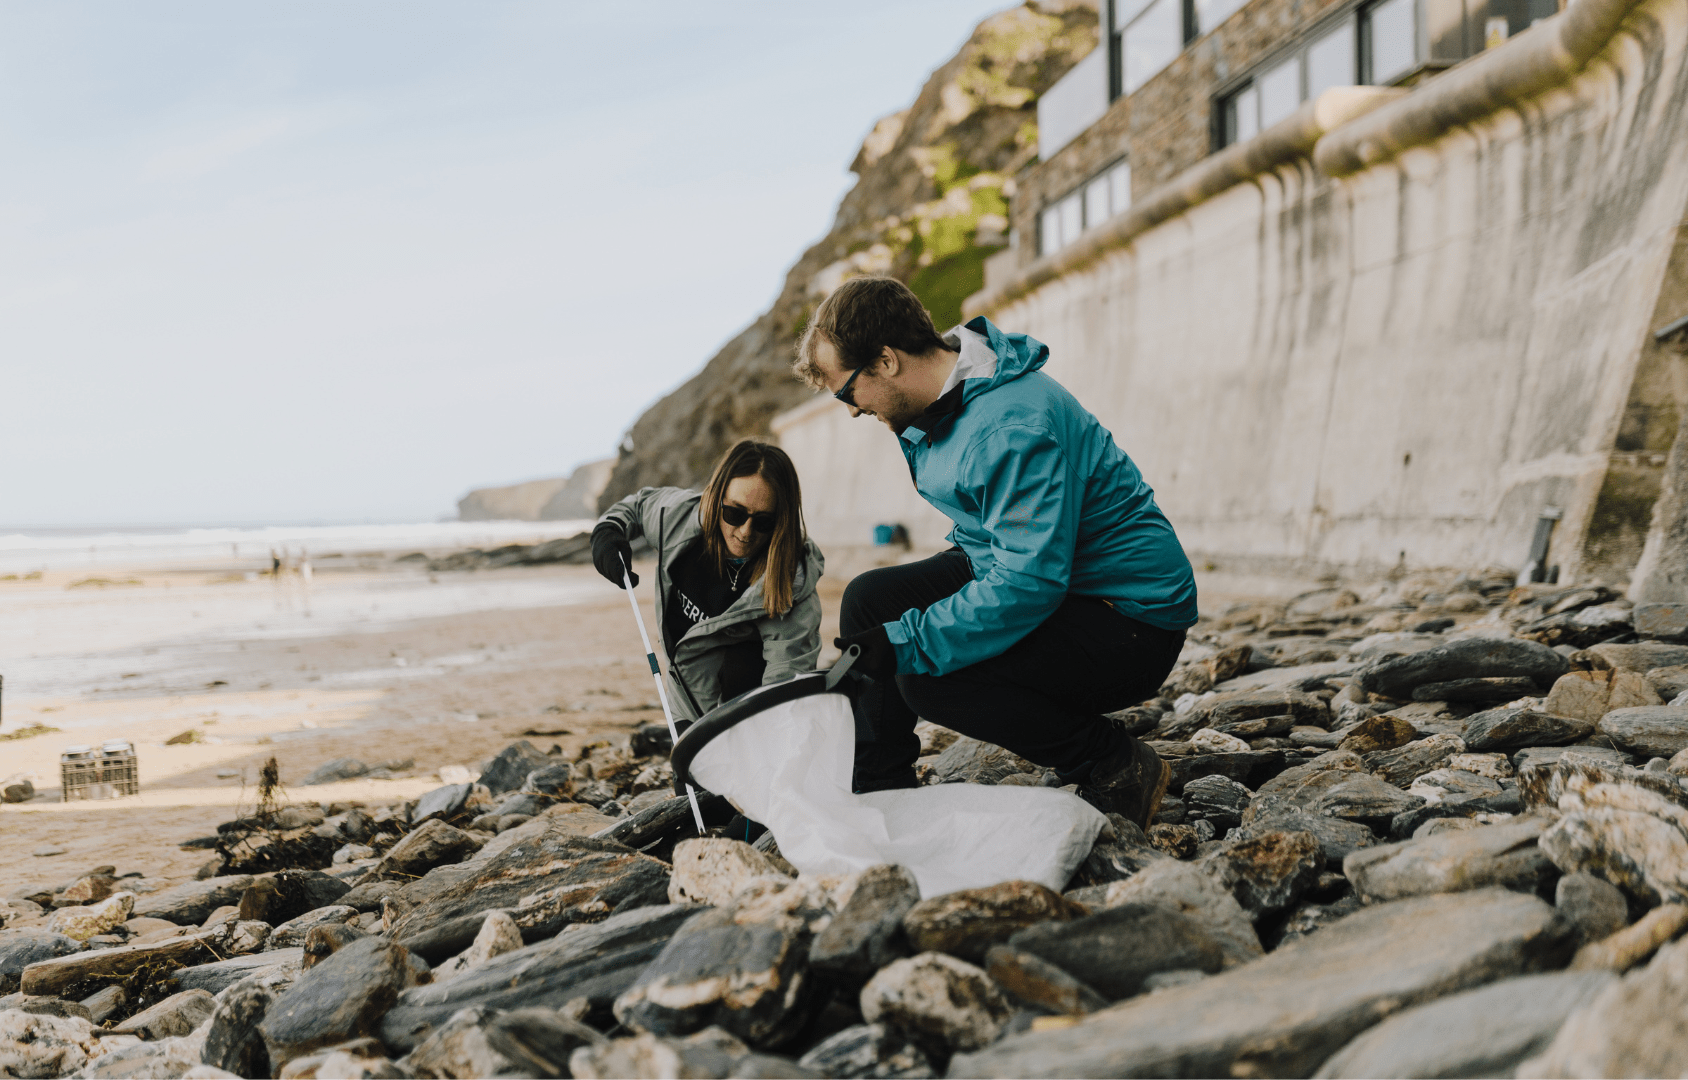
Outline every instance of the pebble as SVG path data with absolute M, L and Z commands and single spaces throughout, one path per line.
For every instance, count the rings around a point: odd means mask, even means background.
M 48 844 L 36 848 L 32 851 L 32 855 L 36 857 L 50 857 L 64 854 L 69 850 L 65 846 L 57 844 Z

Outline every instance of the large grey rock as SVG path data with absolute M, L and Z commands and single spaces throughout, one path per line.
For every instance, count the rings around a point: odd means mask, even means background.
M 1186 809 L 1186 824 L 1198 818 L 1210 821 L 1218 833 L 1240 825 L 1253 793 L 1247 787 L 1228 778 L 1214 775 L 1192 781 L 1183 786 L 1182 796 Z
M 1205 727 L 1222 728 L 1269 717 L 1287 716 L 1291 718 L 1289 726 L 1300 724 L 1327 725 L 1330 718 L 1329 708 L 1321 698 L 1294 688 L 1278 687 L 1223 692 L 1180 717 L 1169 717 L 1164 720 L 1161 730 L 1168 738 L 1181 738 Z
M 882 967 L 909 953 L 902 929 L 902 919 L 920 899 L 918 883 L 912 872 L 900 866 L 874 866 L 860 874 L 854 892 L 835 918 L 815 938 L 809 949 L 809 962 L 815 971 L 853 990 L 857 989 Z
M 1231 891 L 1219 878 L 1194 864 L 1167 858 L 1152 865 L 1131 878 L 1108 886 L 1104 900 L 1105 907 L 1135 904 L 1172 910 L 1196 919 L 1219 944 L 1227 967 L 1247 962 L 1263 954 L 1261 944 L 1252 922 Z
M 412 823 L 419 823 L 434 818 L 451 818 L 462 813 L 474 786 L 471 782 L 441 786 L 422 795 L 412 814 Z
M 799 931 L 775 925 L 736 922 L 732 911 L 712 910 L 699 913 L 686 923 L 614 1003 L 615 1017 L 631 1030 L 678 1037 L 716 1025 L 756 1047 L 775 1047 L 795 1033 L 806 1019 L 808 1002 L 806 960 L 807 937 Z
M 175 974 L 176 984 L 184 989 L 202 989 L 216 995 L 252 976 L 278 975 L 302 970 L 303 949 L 288 949 L 271 952 L 264 952 L 178 969 Z
M 957 891 L 923 900 L 914 905 L 903 918 L 903 931 L 914 952 L 944 952 L 973 963 L 981 962 L 989 946 L 1005 941 L 1021 929 L 1046 922 L 1070 920 L 1085 915 L 1085 909 L 1040 884 L 1026 881 L 1010 881 L 987 887 Z
M 1522 1060 L 1545 1049 L 1569 1015 L 1617 981 L 1611 973 L 1568 971 L 1517 977 L 1454 995 L 1400 1012 L 1355 1038 L 1314 1073 L 1318 1078 L 1429 1077 L 1507 1076 Z
M 216 1002 L 202 1048 L 201 1062 L 241 1077 L 262 1077 L 272 1075 L 268 1054 L 259 1026 L 274 1001 L 274 995 L 268 988 L 257 985 L 244 985 L 233 989 Z
M 799 1058 L 798 1065 L 819 1076 L 843 1078 L 873 1078 L 877 1080 L 929 1078 L 937 1075 L 927 1055 L 904 1035 L 885 1024 L 862 1024 L 847 1028 L 825 1039 Z
M 1682 1017 L 1688 1013 L 1688 939 L 1664 946 L 1645 968 L 1637 969 L 1608 985 L 1591 1001 L 1568 1016 L 1544 1053 L 1521 1064 L 1515 1074 L 1522 1078 L 1629 1077 L 1683 1076 L 1688 1073 L 1688 1041 L 1683 1038 Z
M 394 939 L 441 959 L 464 949 L 478 932 L 482 914 L 497 907 L 509 911 L 529 941 L 553 935 L 570 923 L 599 921 L 614 911 L 667 902 L 669 866 L 614 843 L 573 836 L 561 822 L 548 831 L 512 847 L 490 860 L 468 864 L 468 869 L 407 911 L 390 930 Z
M 1628 923 L 1628 905 L 1622 891 L 1603 879 L 1587 873 L 1578 872 L 1564 875 L 1558 881 L 1555 892 L 1555 908 L 1578 929 L 1579 943 L 1599 941 L 1621 929 Z
M 70 955 L 84 949 L 84 943 L 62 934 L 36 929 L 19 929 L 0 932 L 0 993 L 12 993 L 18 989 L 23 971 L 27 966 L 46 960 Z
M 1107 1077 L 1307 1075 L 1360 1032 L 1393 1012 L 1502 978 L 1561 965 L 1567 957 L 1571 931 L 1539 898 L 1497 889 L 1419 897 L 1364 909 L 1256 961 L 1195 983 L 1124 1002 L 1065 1029 L 1012 1035 L 986 1050 L 957 1057 L 951 1064 L 951 1075 L 977 1077 L 1069 1076 Z
M 486 787 L 494 796 L 521 788 L 530 773 L 557 763 L 555 759 L 539 750 L 525 739 L 507 747 L 493 758 L 483 764 L 478 783 Z
M 280 1067 L 293 1058 L 355 1038 L 374 1035 L 383 1018 L 405 988 L 417 982 L 418 974 L 408 950 L 381 937 L 371 937 L 352 943 L 299 977 L 270 1007 L 260 1025 L 272 1066 Z
M 1516 771 L 1521 772 L 1526 768 L 1532 766 L 1548 767 L 1565 758 L 1582 758 L 1610 765 L 1627 765 L 1636 763 L 1633 756 L 1623 751 L 1608 747 L 1585 745 L 1570 745 L 1572 746 L 1528 747 L 1516 751 L 1511 758 Z
M 159 918 L 184 926 L 200 926 L 219 907 L 238 905 L 245 891 L 256 880 L 250 875 L 234 875 L 196 881 L 138 898 L 132 917 Z
M 1216 972 L 1224 965 L 1224 949 L 1198 918 L 1164 907 L 1126 903 L 1071 922 L 1046 923 L 1018 932 L 1007 942 L 1011 948 L 1032 954 L 1056 966 L 1108 998 L 1117 1000 L 1138 993 L 1146 976 L 1162 971 L 1188 969 Z
M 1465 638 L 1411 655 L 1384 661 L 1363 672 L 1360 681 L 1361 690 L 1400 700 L 1410 699 L 1415 688 L 1428 684 L 1480 678 L 1525 678 L 1533 680 L 1541 692 L 1545 692 L 1559 676 L 1570 670 L 1566 658 L 1546 645 L 1521 639 Z
M 314 929 L 355 920 L 359 914 L 355 908 L 343 905 L 329 905 L 306 913 L 275 927 L 268 939 L 266 949 L 270 951 L 291 948 L 302 948 L 310 932 Z
M 1269 915 L 1288 909 L 1308 889 L 1317 883 L 1324 861 L 1321 845 L 1313 834 L 1304 832 L 1266 832 L 1216 851 L 1202 858 L 1200 866 L 1233 896 L 1244 912 L 1257 921 Z
M 1370 901 L 1393 900 L 1426 893 L 1453 892 L 1497 886 L 1534 892 L 1558 875 L 1554 866 L 1536 842 L 1551 822 L 1547 818 L 1532 816 L 1510 822 L 1461 831 L 1442 832 L 1428 837 L 1353 852 L 1344 862 L 1343 871 L 1359 895 Z
M 378 877 L 395 877 L 406 879 L 420 877 L 437 866 L 461 862 L 480 847 L 480 841 L 466 832 L 455 828 L 439 819 L 430 819 L 411 831 L 391 848 L 376 867 Z
M 459 1010 L 475 1006 L 504 1009 L 538 1006 L 558 1008 L 577 998 L 585 998 L 595 1010 L 607 1012 L 616 998 L 629 988 L 684 922 L 702 909 L 685 905 L 642 907 L 496 957 L 442 985 L 425 985 L 404 991 L 382 1022 L 381 1036 L 386 1045 L 405 1053 Z
M 575 1049 L 607 1042 L 599 1033 L 550 1009 L 530 1008 L 507 1012 L 472 1006 L 453 1015 L 406 1056 L 403 1064 L 410 1074 L 423 1077 L 472 1078 L 511 1076 L 567 1077 L 569 1057 Z
M 1597 730 L 1620 749 L 1645 757 L 1671 757 L 1688 747 L 1688 706 L 1654 706 L 1619 709 L 1606 713 L 1597 723 Z
M 1659 602 L 1638 604 L 1633 613 L 1633 624 L 1636 633 L 1644 638 L 1673 642 L 1688 642 L 1688 603 L 1674 602 Z
M 1607 880 L 1648 905 L 1688 902 L 1688 794 L 1670 774 L 1604 767 L 1579 759 L 1568 759 L 1548 769 L 1530 768 L 1520 778 L 1527 803 L 1556 807 L 1562 816 L 1538 840 L 1540 847 L 1564 873 L 1587 871 Z
M 1603 659 L 1614 669 L 1646 674 L 1655 669 L 1688 665 L 1688 645 L 1675 645 L 1652 641 L 1645 641 L 1631 644 L 1604 643 L 1596 645 L 1587 650 Z
M 216 1003 L 212 995 L 201 989 L 190 989 L 174 994 L 137 1013 L 111 1028 L 113 1034 L 134 1034 L 147 1041 L 186 1035 L 212 1016 Z
M 942 953 L 923 953 L 896 961 L 877 973 L 860 992 L 861 1015 L 870 1023 L 883 1022 L 952 1050 L 974 1050 L 996 1040 L 1012 1014 L 1012 1006 L 982 969 Z
M 1466 718 L 1464 739 L 1467 749 L 1473 752 L 1509 751 L 1527 747 L 1554 745 L 1574 742 L 1591 734 L 1595 727 L 1587 721 L 1554 715 L 1527 708 L 1507 708 L 1488 711 Z

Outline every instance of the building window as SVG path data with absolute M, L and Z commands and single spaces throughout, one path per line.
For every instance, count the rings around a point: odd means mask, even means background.
M 1384 0 L 1363 12 L 1361 35 L 1362 40 L 1363 82 L 1373 85 L 1388 85 L 1413 70 L 1418 65 L 1417 22 L 1414 0 Z
M 1360 68 L 1359 37 L 1356 20 L 1351 16 L 1328 28 L 1286 56 L 1281 55 L 1221 101 L 1220 145 L 1229 145 L 1251 138 L 1294 113 L 1302 103 L 1331 88 L 1356 84 Z M 1415 0 L 1386 0 L 1411 5 Z
M 1114 7 L 1116 29 L 1120 37 L 1120 55 L 1123 68 L 1121 84 L 1123 94 L 1130 94 L 1168 66 L 1182 51 L 1185 41 L 1182 0 L 1152 0 L 1147 6 L 1120 0 Z
M 1038 255 L 1049 255 L 1073 243 L 1085 232 L 1124 212 L 1130 205 L 1130 167 L 1128 162 L 1120 162 L 1092 177 L 1076 189 L 1044 209 L 1039 217 Z

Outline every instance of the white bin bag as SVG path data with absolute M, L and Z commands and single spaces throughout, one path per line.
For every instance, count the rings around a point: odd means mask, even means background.
M 878 864 L 899 864 L 914 873 L 926 897 L 1018 879 L 1037 881 L 1059 892 L 1088 853 L 1107 819 L 1074 794 L 1048 788 L 951 784 L 857 795 L 851 791 L 855 728 L 849 699 L 841 693 L 814 692 L 758 710 L 710 738 L 690 759 L 689 774 L 698 785 L 732 800 L 745 815 L 771 829 L 783 857 L 804 874 L 850 874 Z M 735 699 L 740 709 L 758 693 Z

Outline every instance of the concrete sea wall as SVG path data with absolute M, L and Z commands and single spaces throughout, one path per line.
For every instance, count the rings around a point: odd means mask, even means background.
M 1613 456 L 1638 409 L 1677 422 L 1688 386 L 1681 377 L 1645 380 L 1668 400 L 1636 402 L 1637 374 L 1656 326 L 1688 313 L 1678 241 L 1688 203 L 1688 2 L 1579 0 L 1568 12 L 1406 95 L 1376 93 L 1372 111 L 1319 128 L 1312 102 L 1293 121 L 1308 138 L 1299 148 L 1277 128 L 1259 136 L 1298 151 L 1254 174 L 1211 178 L 1249 157 L 1248 145 L 1218 155 L 1139 203 L 1178 210 L 1132 221 L 969 302 L 1004 328 L 1028 332 L 1051 346 L 1050 372 L 1091 408 L 1141 467 L 1192 553 L 1302 566 L 1466 566 L 1523 564 L 1537 516 L 1549 505 L 1565 510 L 1549 557 L 1569 579 L 1584 570 Z M 804 472 L 810 528 L 823 545 L 864 543 L 873 522 L 905 520 L 919 545 L 937 544 L 946 525 L 915 499 L 893 438 L 879 425 L 821 401 L 782 416 L 774 429 Z M 1603 9 L 1611 18 L 1582 60 L 1563 57 Z M 1522 101 L 1506 93 L 1508 79 L 1530 91 Z M 1432 139 L 1422 127 L 1444 116 Z M 1656 361 L 1681 368 L 1680 353 Z M 1551 79 L 1552 63 L 1574 72 Z

